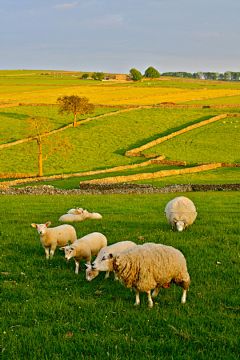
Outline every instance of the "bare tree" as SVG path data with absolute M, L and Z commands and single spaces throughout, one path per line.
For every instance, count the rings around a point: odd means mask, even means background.
M 90 103 L 89 104 L 89 99 L 85 97 L 80 97 L 76 95 L 72 95 L 70 96 L 64 95 L 66 96 L 59 97 L 56 102 L 60 105 L 59 112 L 61 114 L 73 112 L 74 118 L 73 127 L 77 126 L 76 121 L 76 117 L 78 114 L 82 115 L 95 112 L 94 111 L 94 105 Z
M 67 156 L 70 150 L 73 150 L 73 146 L 67 137 L 61 137 L 59 132 L 55 133 L 54 136 L 50 134 L 53 126 L 47 118 L 38 117 L 34 116 L 30 116 L 27 120 L 27 124 L 26 131 L 28 137 L 33 137 L 33 140 L 29 142 L 29 145 L 32 146 L 35 139 L 37 143 L 37 150 L 35 154 L 38 159 L 38 164 L 39 174 L 38 176 L 43 177 L 43 161 L 47 160 L 48 156 L 55 152 L 62 150 L 65 154 Z

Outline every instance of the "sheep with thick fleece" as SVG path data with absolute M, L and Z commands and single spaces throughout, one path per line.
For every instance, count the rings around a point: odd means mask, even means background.
M 102 233 L 96 232 L 87 235 L 81 238 L 76 240 L 72 245 L 61 247 L 60 250 L 64 250 L 65 252 L 65 259 L 68 260 L 73 257 L 75 261 L 76 266 L 75 271 L 76 274 L 78 274 L 79 266 L 79 261 L 82 259 L 86 259 L 88 265 L 89 264 L 90 266 L 92 255 L 93 255 L 97 256 L 99 252 L 103 247 L 107 246 L 107 239 Z
M 182 196 L 181 197 L 177 197 L 170 201 L 166 206 L 165 211 L 168 223 L 172 225 L 172 227 L 176 227 L 178 231 L 182 231 L 186 227 L 192 224 L 195 220 L 197 216 L 197 214 L 196 209 L 194 204 L 189 198 Z
M 83 210 L 82 214 L 76 215 L 70 213 L 62 215 L 59 219 L 59 221 L 63 222 L 67 222 L 82 221 L 86 219 L 87 217 L 88 219 L 89 214 L 87 210 Z
M 49 248 L 50 250 L 50 256 L 52 257 L 54 254 L 56 247 L 61 247 L 68 244 L 68 240 L 72 243 L 77 240 L 76 232 L 74 227 L 70 225 L 62 225 L 52 228 L 48 228 L 48 227 L 51 223 L 52 222 L 48 222 L 45 224 L 38 224 L 32 223 L 31 226 L 35 228 L 37 228 L 37 230 L 40 236 L 40 240 L 45 250 L 47 260 L 49 257 Z
M 130 241 L 121 241 L 105 247 L 101 249 L 97 257 L 93 263 L 91 264 L 93 265 L 85 264 L 87 268 L 86 271 L 86 280 L 89 281 L 93 280 L 99 273 L 101 271 L 95 270 L 95 267 L 98 267 L 98 264 L 100 264 L 102 258 L 105 252 L 108 253 L 114 253 L 117 251 L 121 251 L 131 246 L 137 245 L 134 242 Z M 109 278 L 109 274 L 111 270 L 110 270 L 106 272 L 105 278 Z
M 89 214 L 88 218 L 91 219 L 102 219 L 102 215 L 98 213 L 92 212 L 94 213 L 89 213 Z
M 182 303 L 186 303 L 186 293 L 190 283 L 190 277 L 187 270 L 186 260 L 181 252 L 173 247 L 160 244 L 146 243 L 147 244 L 132 246 L 118 253 L 112 254 L 105 253 L 101 261 L 96 270 L 105 271 L 109 271 L 114 270 L 116 275 L 124 286 L 135 289 L 136 297 L 135 305 L 140 304 L 139 291 L 147 293 L 150 308 L 154 305 L 151 296 L 151 290 L 155 289 L 152 296 L 156 297 L 161 287 L 168 288 L 171 284 L 173 282 L 183 288 Z
M 78 209 L 71 209 L 67 212 L 68 214 L 79 215 L 83 213 L 83 209 L 78 207 L 76 208 Z

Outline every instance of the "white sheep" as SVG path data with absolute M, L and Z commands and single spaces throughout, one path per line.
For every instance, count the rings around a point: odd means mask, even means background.
M 101 261 L 102 258 L 105 252 L 108 253 L 114 253 L 117 251 L 121 251 L 131 246 L 137 245 L 134 242 L 130 241 L 121 241 L 123 242 L 118 242 L 114 244 L 107 246 L 101 249 L 97 257 L 93 263 L 91 264 L 93 265 L 85 264 L 87 268 L 86 271 L 86 280 L 89 281 L 93 280 L 98 275 L 100 271 L 94 269 L 96 268 Z M 109 275 L 110 271 L 107 271 L 105 277 L 105 278 L 109 278 Z
M 71 209 L 67 212 L 68 214 L 79 215 L 82 213 L 83 213 L 83 209 L 78 207 L 76 208 L 78 209 Z
M 102 219 L 102 215 L 98 213 L 92 212 L 94 213 L 89 213 L 89 214 L 88 218 L 91 219 Z
M 74 227 L 70 225 L 62 225 L 52 228 L 48 228 L 48 227 L 51 223 L 52 222 L 48 222 L 45 224 L 38 224 L 32 223 L 31 226 L 35 228 L 37 228 L 37 230 L 40 236 L 40 240 L 45 250 L 47 260 L 49 257 L 49 248 L 50 250 L 50 256 L 51 258 L 54 254 L 56 247 L 61 247 L 68 244 L 69 240 L 72 244 L 77 239 L 76 232 Z
M 99 252 L 103 247 L 107 246 L 107 241 L 106 237 L 102 234 L 98 232 L 94 232 L 87 235 L 81 238 L 76 240 L 72 245 L 68 246 L 61 247 L 60 250 L 64 250 L 65 252 L 65 259 L 68 260 L 73 257 L 75 261 L 76 266 L 75 271 L 76 274 L 78 274 L 79 266 L 79 260 L 84 259 L 88 262 L 86 263 L 90 265 L 92 256 L 93 255 L 97 256 Z
M 187 270 L 186 260 L 181 252 L 173 247 L 160 244 L 146 243 L 147 244 L 132 246 L 118 253 L 112 254 L 105 253 L 101 260 L 101 262 L 96 269 L 100 271 L 109 271 L 114 270 L 117 276 L 123 285 L 129 288 L 134 288 L 136 295 L 135 305 L 140 304 L 139 291 L 147 293 L 150 308 L 154 305 L 151 296 L 151 290 L 155 289 L 152 296 L 156 297 L 161 287 L 169 288 L 172 282 L 182 287 L 183 291 L 181 302 L 186 303 L 186 293 L 190 283 L 190 277 Z
M 178 231 L 181 231 L 186 227 L 192 224 L 195 220 L 197 216 L 197 214 L 195 206 L 193 202 L 189 199 L 187 197 L 181 196 L 182 197 L 177 197 L 170 201 L 166 206 L 165 211 L 168 223 L 172 225 L 172 227 L 176 227 Z
M 59 219 L 59 221 L 63 222 L 67 222 L 82 221 L 86 219 L 87 217 L 88 219 L 89 214 L 87 210 L 83 210 L 82 214 L 76 215 L 70 213 L 62 215 Z

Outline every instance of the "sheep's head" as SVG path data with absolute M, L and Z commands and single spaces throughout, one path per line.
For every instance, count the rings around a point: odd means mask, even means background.
M 65 259 L 68 260 L 76 255 L 76 251 L 73 245 L 69 245 L 71 246 L 65 246 L 60 248 L 60 250 L 64 250 L 65 252 Z
M 172 225 L 177 228 L 178 231 L 180 232 L 184 230 L 184 228 L 188 226 L 188 223 L 185 221 L 180 221 L 174 220 Z
M 112 271 L 113 269 L 113 254 L 105 252 L 104 253 L 99 263 L 98 264 L 94 263 L 92 264 L 92 268 L 93 270 L 104 271 Z
M 38 233 L 42 236 L 44 236 L 47 232 L 47 228 L 51 223 L 52 222 L 48 222 L 45 224 L 38 224 L 32 223 L 31 226 L 35 228 L 37 228 Z
M 81 208 L 77 207 L 77 211 L 79 215 L 83 213 L 85 211 Z
M 86 264 L 85 264 L 87 268 L 86 271 L 86 280 L 89 281 L 93 280 L 99 273 L 99 271 L 97 270 L 93 270 L 92 265 Z

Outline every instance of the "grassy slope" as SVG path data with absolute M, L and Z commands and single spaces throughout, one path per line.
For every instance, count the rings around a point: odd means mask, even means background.
M 237 359 L 239 355 L 238 319 L 239 307 L 238 291 L 239 285 L 239 208 L 240 194 L 228 192 L 209 193 L 188 194 L 197 206 L 198 216 L 194 224 L 182 233 L 172 231 L 167 222 L 163 211 L 167 202 L 173 198 L 173 194 L 150 195 L 108 196 L 40 196 L 17 196 L 0 198 L 2 216 L 1 237 L 2 254 L 1 271 L 3 280 L 1 305 L 3 317 L 2 326 L 2 337 L 3 359 L 13 360 L 28 359 L 34 360 L 41 359 L 108 359 L 197 359 L 201 356 L 210 359 Z M 154 302 L 153 310 L 148 308 L 146 294 L 140 294 L 141 303 L 138 308 L 133 307 L 135 294 L 112 279 L 104 281 L 102 273 L 90 283 L 85 280 L 84 261 L 81 261 L 79 275 L 74 275 L 74 261 L 65 262 L 61 251 L 57 249 L 53 259 L 47 261 L 36 230 L 30 227 L 31 222 L 41 223 L 50 220 L 53 226 L 59 225 L 58 219 L 61 214 L 76 206 L 103 213 L 103 220 L 86 220 L 80 223 L 74 223 L 78 236 L 95 231 L 100 231 L 107 236 L 109 244 L 122 240 L 132 240 L 139 244 L 146 242 L 162 243 L 176 247 L 185 254 L 191 279 L 191 283 L 186 305 L 180 305 L 181 289 L 173 284 L 169 290 L 162 289 Z

